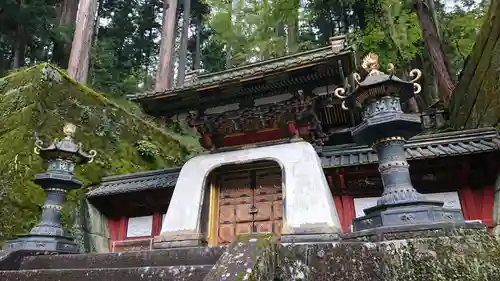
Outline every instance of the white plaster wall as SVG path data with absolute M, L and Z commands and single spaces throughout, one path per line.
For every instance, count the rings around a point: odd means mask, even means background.
M 203 198 L 203 190 L 206 186 L 206 180 L 211 171 L 222 165 L 245 163 L 263 160 L 273 160 L 280 164 L 283 172 L 283 189 L 284 211 L 283 234 L 289 234 L 309 232 L 313 234 L 318 227 L 327 230 L 331 233 L 341 233 L 340 224 L 331 193 L 321 166 L 320 160 L 312 145 L 303 141 L 298 142 L 212 154 L 200 155 L 189 160 L 182 168 L 166 215 L 162 227 L 161 233 L 184 231 L 200 231 L 200 220 Z

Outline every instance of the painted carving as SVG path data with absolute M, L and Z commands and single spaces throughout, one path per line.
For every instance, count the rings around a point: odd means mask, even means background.
M 324 141 L 328 139 L 328 135 L 323 132 L 320 121 L 314 110 L 316 101 L 319 96 L 309 95 L 296 95 L 294 98 L 274 103 L 265 104 L 256 106 L 241 107 L 237 110 L 226 111 L 218 114 L 205 114 L 200 111 L 191 112 L 186 118 L 187 124 L 196 128 L 198 132 L 202 135 L 202 145 L 206 148 L 213 148 L 222 137 L 246 133 L 254 133 L 264 130 L 275 129 L 279 129 L 289 133 L 283 135 L 284 138 L 297 133 L 288 131 L 290 121 L 291 122 L 297 123 L 299 127 L 308 129 L 298 132 L 301 137 L 317 145 L 322 145 Z

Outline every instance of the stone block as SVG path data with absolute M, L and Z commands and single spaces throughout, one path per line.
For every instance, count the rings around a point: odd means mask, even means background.
M 205 277 L 204 281 L 240 280 L 257 281 L 273 281 L 275 276 L 276 260 L 276 241 L 274 235 L 247 235 L 240 236 L 230 245 L 228 249 L 220 258 L 216 264 Z
M 20 268 L 25 270 L 38 269 L 76 269 L 109 268 L 150 267 L 193 265 L 211 265 L 215 264 L 227 247 L 194 247 L 192 248 L 172 249 L 134 252 L 89 254 L 71 255 L 55 255 L 33 256 L 25 257 L 22 262 Z
M 155 237 L 154 241 L 153 248 L 157 249 L 168 248 L 194 247 L 204 245 L 203 239 L 203 235 L 195 231 L 175 231 L 173 232 L 165 232 L 160 234 L 159 236 Z
M 8 271 L 0 271 L 0 280 L 5 281 L 52 281 L 56 280 L 67 281 L 74 280 L 131 281 L 174 281 L 181 280 L 202 281 L 207 272 L 210 270 L 211 266 L 181 266 L 159 267 L 120 268 L 90 269 L 79 270 L 71 269 L 54 269 L 32 270 Z
M 292 245 L 281 245 L 278 250 L 278 280 L 325 281 L 351 281 L 355 280 L 372 281 L 388 280 L 393 281 L 424 280 L 500 280 L 500 259 L 498 255 L 500 251 L 500 241 L 489 235 L 483 230 L 470 229 L 466 230 L 446 230 L 440 229 L 423 234 L 410 236 L 399 235 L 401 239 L 378 242 L 345 242 Z
M 110 243 L 109 238 L 106 238 L 99 235 L 93 234 L 89 234 L 89 238 L 90 248 L 91 252 L 101 253 L 105 253 L 110 251 Z

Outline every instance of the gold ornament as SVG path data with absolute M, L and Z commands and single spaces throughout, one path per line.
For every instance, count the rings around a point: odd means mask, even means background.
M 362 62 L 362 67 L 367 73 L 368 71 L 368 76 L 378 75 L 383 74 L 380 70 L 379 56 L 374 53 L 369 52 L 364 58 Z
M 75 125 L 70 123 L 66 123 L 64 127 L 63 128 L 63 132 L 67 139 L 68 138 L 73 138 L 76 131 L 76 127 Z

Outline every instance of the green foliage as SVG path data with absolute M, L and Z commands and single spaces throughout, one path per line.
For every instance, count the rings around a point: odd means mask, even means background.
M 353 38 L 353 42 L 359 47 L 360 55 L 370 52 L 374 52 L 378 54 L 383 65 L 391 62 L 401 67 L 417 57 L 422 52 L 421 33 L 417 16 L 412 10 L 405 6 L 404 1 L 394 0 L 385 0 L 379 1 L 369 0 L 367 4 L 366 24 L 366 28 L 362 30 L 358 30 Z
M 456 71 L 458 75 L 463 67 L 467 57 L 471 52 L 478 34 L 488 8 L 486 1 L 476 2 L 464 1 L 460 1 L 462 5 L 457 5 L 449 12 L 440 11 L 439 15 L 442 34 L 442 37 L 445 44 L 447 54 L 453 67 Z
M 231 65 L 236 66 L 245 64 L 259 60 L 269 59 L 281 56 L 287 53 L 285 39 L 286 41 L 284 24 L 298 18 L 298 1 L 253 1 L 249 3 L 242 1 L 224 1 L 212 0 L 207 3 L 214 8 L 208 19 L 210 27 L 214 30 L 214 34 L 209 38 L 225 46 L 226 55 L 230 51 Z
M 39 218 L 40 208 L 44 201 L 43 190 L 32 182 L 34 175 L 43 170 L 43 164 L 40 158 L 33 154 L 34 135 L 36 131 L 41 139 L 48 142 L 62 135 L 62 127 L 65 122 L 72 122 L 78 126 L 76 137 L 86 149 L 95 149 L 98 153 L 94 162 L 77 168 L 77 176 L 87 185 L 98 182 L 103 176 L 163 168 L 181 165 L 189 152 L 187 148 L 179 143 L 180 136 L 160 129 L 151 122 L 134 115 L 103 96 L 72 80 L 63 72 L 49 65 L 40 65 L 14 73 L 0 80 L 0 204 L 3 210 L 0 215 L 0 241 L 28 231 Z M 69 193 L 69 202 L 65 210 L 70 210 L 76 206 L 76 202 L 83 197 L 84 190 Z M 144 149 L 136 146 L 147 137 L 149 156 L 143 158 Z M 66 225 L 71 224 L 73 213 L 65 212 L 62 218 Z
M 145 157 L 149 158 L 153 158 L 153 159 L 159 155 L 159 150 L 157 146 L 151 142 L 146 138 L 142 138 L 144 139 L 140 140 L 136 143 L 136 147 L 140 154 Z

